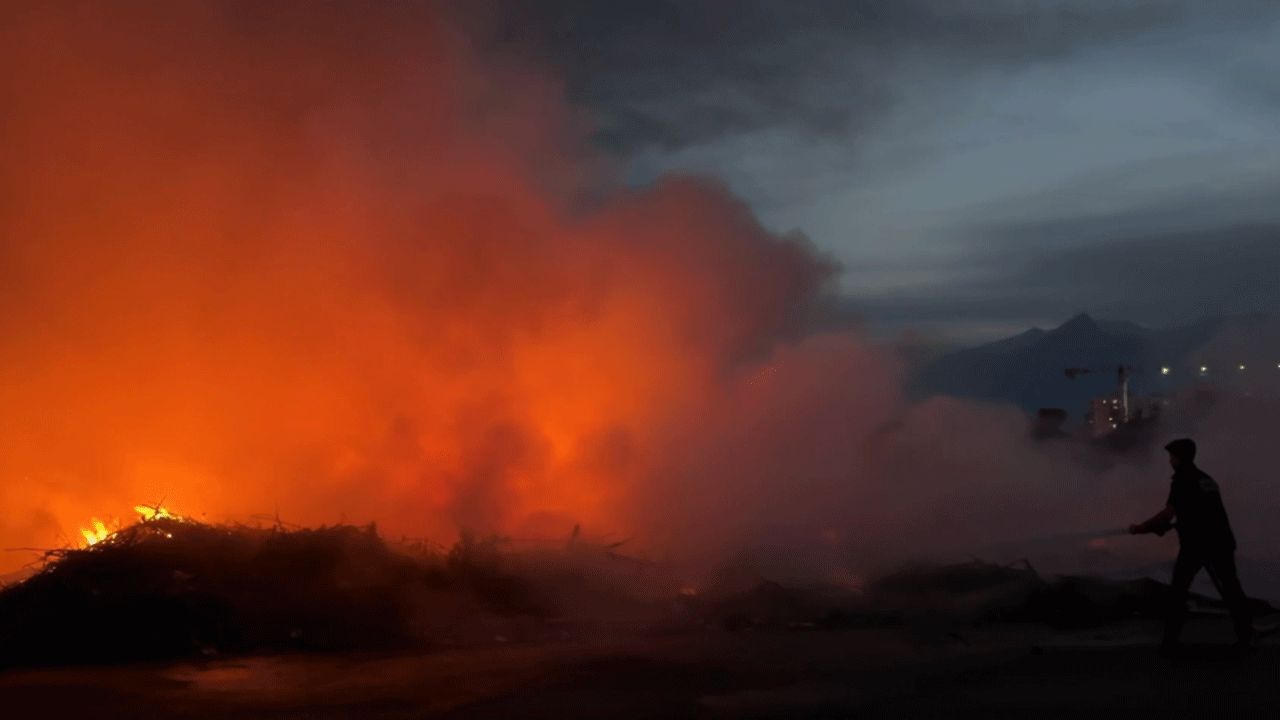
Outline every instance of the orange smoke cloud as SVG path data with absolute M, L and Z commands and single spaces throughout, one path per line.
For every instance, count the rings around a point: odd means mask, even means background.
M 711 486 L 670 487 L 674 467 L 703 467 L 757 433 L 789 435 L 799 448 L 819 441 L 784 418 L 852 367 L 889 377 L 888 362 L 847 341 L 818 339 L 795 345 L 833 270 L 799 240 L 768 234 L 741 203 L 704 181 L 670 180 L 644 190 L 614 190 L 586 149 L 580 119 L 563 103 L 554 77 L 476 53 L 468 39 L 426 8 L 305 3 L 32 3 L 19 6 L 0 34 L 0 279 L 6 301 L 0 308 L 0 506 L 0 545 L 51 545 L 94 516 L 163 501 L 177 512 L 219 520 L 273 512 L 302 523 L 377 520 L 397 533 L 446 539 L 460 528 L 534 535 L 567 533 L 572 524 L 662 538 L 666 500 L 714 492 Z M 850 383 L 840 408 L 892 404 L 893 392 Z M 750 381 L 775 361 L 786 383 Z

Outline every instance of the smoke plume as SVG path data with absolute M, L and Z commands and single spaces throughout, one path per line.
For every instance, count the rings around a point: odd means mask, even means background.
M 88 516 L 162 499 L 185 512 L 224 517 L 271 511 L 300 522 L 377 519 L 401 532 L 439 537 L 463 526 L 482 532 L 567 533 L 574 523 L 626 532 L 642 519 L 635 498 L 679 440 L 665 430 L 718 407 L 781 339 L 799 332 L 833 270 L 800 240 L 767 234 L 740 202 L 709 182 L 675 179 L 635 192 L 615 188 L 585 152 L 581 122 L 564 104 L 555 78 L 496 57 L 477 58 L 468 39 L 427 6 L 290 3 L 32 4 L 21 7 L 2 37 L 3 149 L 0 282 L 7 288 L 0 324 L 3 336 L 4 544 L 49 542 Z

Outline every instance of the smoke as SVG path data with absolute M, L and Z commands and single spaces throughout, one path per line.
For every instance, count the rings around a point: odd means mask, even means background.
M 5 207 L 0 217 L 3 357 L 3 544 L 49 544 L 89 517 L 160 499 L 183 512 L 222 518 L 276 511 L 293 521 L 379 520 L 397 532 L 443 538 L 462 526 L 481 532 L 567 534 L 574 523 L 622 533 L 639 529 L 629 508 L 665 450 L 664 428 L 719 405 L 718 397 L 777 342 L 804 330 L 834 269 L 800 240 L 763 231 L 747 208 L 713 183 L 676 178 L 636 192 L 620 189 L 586 156 L 581 122 L 563 102 L 557 80 L 500 57 L 477 57 L 470 41 L 428 6 L 272 2 L 21 6 L 1 39 Z
M 855 566 L 1013 537 L 1125 523 L 1153 501 L 1149 489 L 1125 480 L 1153 463 L 1088 473 L 1070 450 L 1033 447 L 1018 411 L 940 399 L 908 404 L 893 351 L 848 332 L 825 331 L 836 267 L 799 237 L 768 233 L 745 205 L 709 179 L 670 178 L 640 189 L 623 188 L 588 147 L 589 122 L 566 104 L 557 78 L 479 44 L 426 3 L 20 3 L 0 34 L 0 284 L 0 546 L 49 546 L 68 539 L 91 518 L 162 500 L 175 511 L 219 521 L 272 513 L 296 523 L 379 522 L 385 532 L 448 541 L 461 529 L 526 537 L 567 537 L 576 523 L 591 533 L 628 537 L 645 553 L 705 564 L 748 547 L 794 569 L 799 547 L 813 563 Z

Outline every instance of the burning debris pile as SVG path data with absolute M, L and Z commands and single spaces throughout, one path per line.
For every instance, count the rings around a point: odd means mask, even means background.
M 930 627 L 1001 622 L 1033 622 L 1060 629 L 1096 627 L 1137 617 L 1160 617 L 1167 588 L 1155 580 L 1117 581 L 1078 577 L 1043 578 L 1028 564 L 1008 566 L 979 562 L 906 568 L 859 587 L 788 587 L 767 581 L 744 590 L 700 593 L 664 587 L 655 568 L 573 535 L 568 544 L 540 551 L 513 552 L 502 540 L 464 537 L 449 551 L 428 545 L 389 545 L 373 527 L 338 526 L 304 529 L 205 524 L 155 509 L 135 524 L 95 537 L 87 547 L 52 551 L 42 571 L 0 592 L 0 666 L 121 662 L 261 652 L 321 651 L 560 639 L 579 629 L 675 630 L 711 626 L 730 630 L 824 630 L 883 625 Z M 1220 604 L 1195 595 L 1194 605 L 1214 613 Z M 1258 614 L 1275 611 L 1259 601 Z
M 0 591 L 0 666 L 43 664 L 118 662 L 254 652 L 379 648 L 447 642 L 453 624 L 517 617 L 548 622 L 557 612 L 547 591 L 503 564 L 498 543 L 465 539 L 450 551 L 419 545 L 393 548 L 372 527 L 337 526 L 308 529 L 207 524 L 157 512 L 133 525 L 97 537 L 85 548 L 50 551 L 45 567 L 29 579 Z
M 98 521 L 84 531 L 85 547 L 50 551 L 40 573 L 0 591 L 0 666 L 141 661 L 233 654 L 433 646 L 566 638 L 577 632 L 681 630 L 711 626 L 730 630 L 832 630 L 867 626 L 952 627 L 993 622 L 1030 622 L 1061 629 L 1096 627 L 1139 617 L 1160 617 L 1164 612 L 1167 587 L 1153 580 L 1115 581 L 1084 577 L 1043 578 L 1030 564 L 1002 565 L 980 562 L 907 567 L 867 583 L 789 587 L 774 582 L 730 583 L 704 593 L 667 584 L 659 567 L 617 553 L 619 543 L 601 544 L 582 538 L 577 527 L 567 543 L 517 551 L 501 538 L 478 539 L 465 533 L 453 548 L 385 541 L 373 526 L 342 525 L 309 529 L 206 524 L 173 514 L 162 507 L 139 506 L 139 521 L 123 528 Z M 1220 602 L 1193 595 L 1197 608 L 1220 613 Z M 1275 611 L 1258 601 L 1258 615 Z

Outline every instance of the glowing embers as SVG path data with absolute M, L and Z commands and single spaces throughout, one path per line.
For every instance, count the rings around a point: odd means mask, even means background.
M 83 539 L 85 548 L 89 548 L 109 540 L 121 530 L 121 524 L 119 520 L 103 521 L 96 517 L 91 520 L 89 527 L 80 528 L 80 533 Z M 141 525 L 161 520 L 165 520 L 173 522 L 183 522 L 184 518 L 175 514 L 161 505 L 150 506 L 146 505 L 138 505 L 133 508 L 139 519 L 137 524 Z M 167 538 L 172 538 L 172 534 L 161 528 L 159 532 Z

